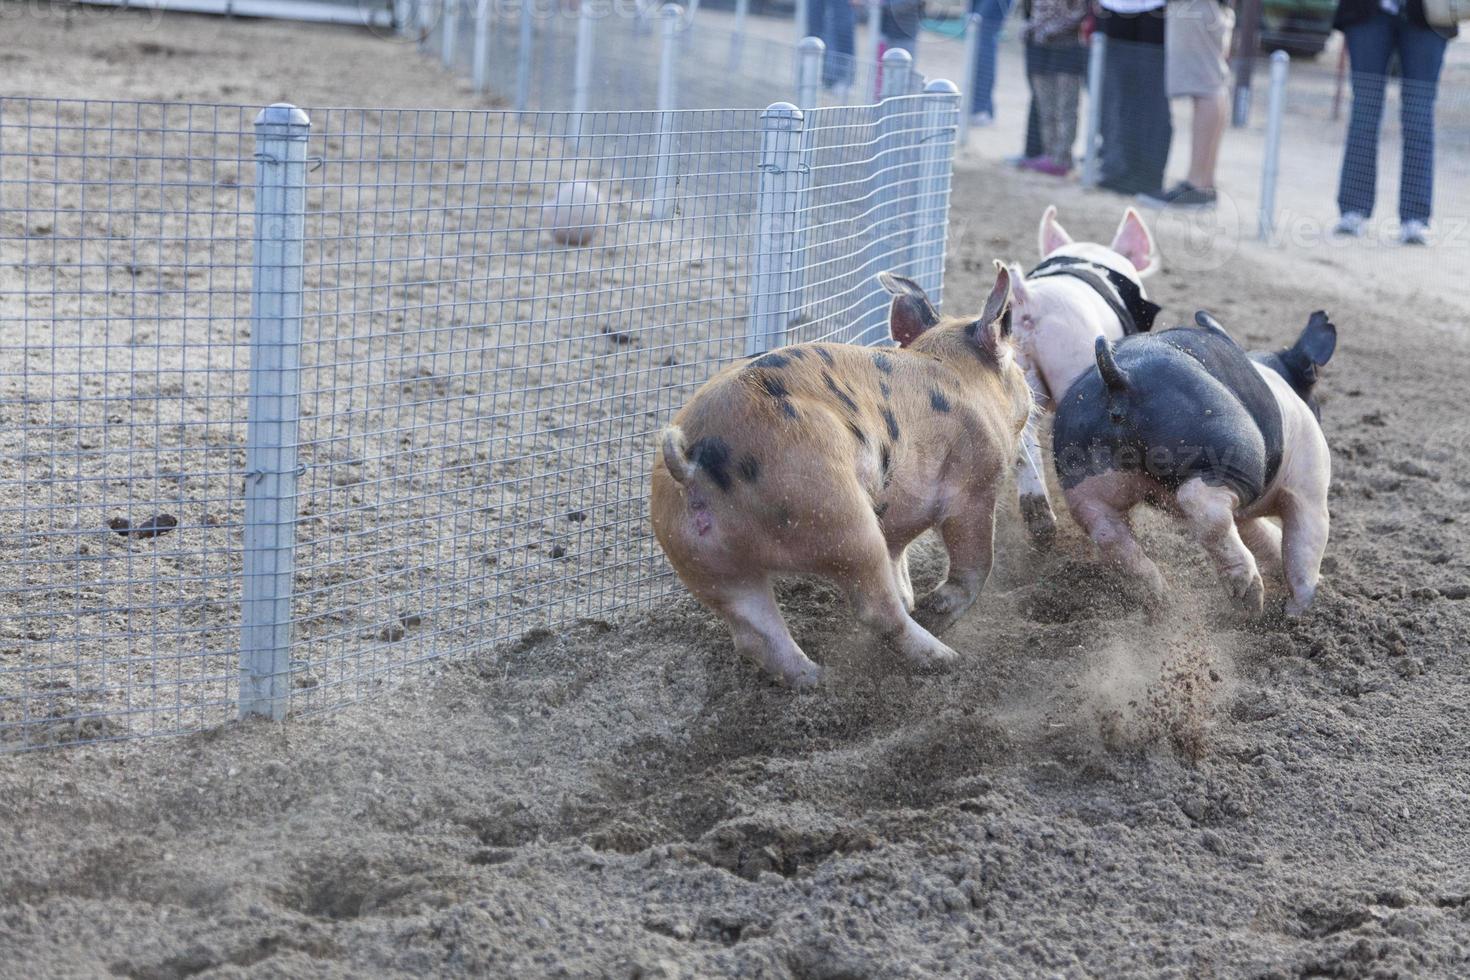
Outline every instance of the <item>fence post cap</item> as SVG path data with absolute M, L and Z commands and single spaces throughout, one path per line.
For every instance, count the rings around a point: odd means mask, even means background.
M 1289 64 L 1290 60 L 1290 56 L 1288 52 L 1282 49 L 1278 49 L 1273 51 L 1270 57 L 1272 62 L 1276 64 Z
M 300 108 L 289 103 L 275 103 L 260 110 L 254 122 L 255 127 L 282 127 L 288 130 L 300 129 L 304 130 L 309 128 L 310 122 L 308 115 Z
M 934 94 L 959 95 L 959 90 L 956 84 L 949 80 L 945 79 L 933 79 L 926 83 L 923 90 L 924 94 Z
M 672 21 L 683 17 L 684 9 L 681 5 L 675 3 L 665 3 L 660 7 L 659 14 L 666 21 Z
M 806 36 L 799 41 L 797 46 L 799 51 L 806 53 L 819 52 L 825 51 L 826 46 L 824 41 L 820 37 L 814 36 Z
M 912 56 L 907 50 L 897 47 L 890 47 L 884 53 L 881 60 L 885 66 L 893 65 L 907 67 L 911 66 L 913 60 Z
M 787 102 L 778 102 L 770 105 L 762 113 L 760 118 L 768 129 L 777 129 L 788 128 L 787 124 L 792 125 L 802 122 L 804 118 L 804 113 L 799 107 Z

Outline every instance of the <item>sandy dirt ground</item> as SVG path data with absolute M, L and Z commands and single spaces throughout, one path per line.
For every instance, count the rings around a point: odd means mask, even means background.
M 1200 268 L 1172 264 L 1165 234 L 1165 269 L 1149 285 L 1171 322 L 1207 306 L 1251 345 L 1287 342 L 1318 306 L 1330 310 L 1343 338 L 1321 386 L 1325 430 L 1333 447 L 1332 538 L 1317 606 L 1300 622 L 1235 620 L 1200 555 L 1162 518 L 1143 520 L 1144 545 L 1165 565 L 1175 595 L 1162 618 L 1149 623 L 1131 589 L 1117 587 L 1067 519 L 1053 553 L 1033 554 L 1011 509 L 1003 517 L 996 572 L 978 606 L 945 637 L 964 659 L 947 677 L 915 676 L 850 629 L 841 599 L 821 583 L 792 582 L 781 594 L 799 641 L 833 673 L 830 684 L 803 696 L 772 687 L 734 657 L 722 626 L 685 597 L 643 615 L 530 636 L 493 654 L 432 668 L 388 698 L 287 726 L 244 725 L 182 739 L 0 758 L 0 974 L 31 977 L 343 976 L 402 975 L 844 978 L 1022 976 L 1462 977 L 1470 960 L 1470 532 L 1466 526 L 1468 421 L 1453 408 L 1470 366 L 1460 301 L 1336 263 L 1240 244 Z M 980 162 L 961 169 L 955 187 L 948 303 L 979 307 L 992 257 L 1030 260 L 1037 217 L 1054 200 L 1074 234 L 1105 238 L 1122 203 Z M 447 82 L 405 50 L 353 70 L 375 47 L 334 31 L 243 25 L 287 49 L 279 77 L 228 98 L 392 101 Z M 104 77 L 118 96 L 213 98 L 207 64 L 161 89 L 131 65 Z M 99 79 L 62 65 L 32 74 L 26 89 L 55 95 Z M 916 561 L 916 585 L 935 584 L 942 569 L 931 546 Z M 88 44 L 114 43 L 122 29 L 102 27 Z

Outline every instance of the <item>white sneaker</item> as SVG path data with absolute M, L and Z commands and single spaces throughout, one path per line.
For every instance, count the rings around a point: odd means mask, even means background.
M 1367 216 L 1361 213 L 1353 211 L 1343 213 L 1333 230 L 1334 234 L 1344 236 L 1358 238 L 1363 234 L 1368 220 Z
M 993 115 L 989 112 L 975 112 L 970 118 L 970 126 L 974 128 L 983 128 L 991 126 L 994 122 Z
M 1412 245 L 1427 246 L 1429 242 L 1429 227 L 1427 223 L 1415 220 L 1408 220 L 1401 223 L 1400 236 L 1401 243 L 1405 245 Z

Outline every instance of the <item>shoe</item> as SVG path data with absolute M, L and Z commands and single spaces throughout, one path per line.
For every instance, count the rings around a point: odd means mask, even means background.
M 972 114 L 969 123 L 972 128 L 983 128 L 991 126 L 994 122 L 993 113 L 981 111 Z
M 1401 244 L 1408 245 L 1427 246 L 1429 242 L 1429 228 L 1427 223 L 1412 219 L 1401 222 L 1400 238 Z
M 1139 201 L 1145 205 L 1162 208 L 1196 209 L 1213 207 L 1217 201 L 1217 192 L 1212 188 L 1206 189 L 1197 187 L 1186 181 L 1181 181 L 1172 188 L 1166 191 L 1144 193 L 1138 196 Z
M 1347 211 L 1342 214 L 1333 231 L 1336 235 L 1356 238 L 1361 236 L 1365 229 L 1368 219 L 1367 215 L 1353 211 Z
M 1022 169 L 1057 177 L 1065 177 L 1071 172 L 1071 166 L 1047 156 L 1026 159 L 1018 166 Z

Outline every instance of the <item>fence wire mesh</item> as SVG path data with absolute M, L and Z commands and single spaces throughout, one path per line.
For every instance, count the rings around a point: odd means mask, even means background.
M 940 93 L 806 113 L 781 176 L 768 166 L 771 123 L 758 110 L 587 113 L 569 140 L 565 113 L 312 109 L 307 156 L 295 564 L 291 593 L 290 709 L 319 710 L 361 698 L 415 663 L 483 650 L 532 630 L 649 606 L 676 586 L 646 529 L 645 494 L 652 434 L 717 367 L 748 352 L 756 298 L 778 341 L 824 338 L 874 341 L 885 304 L 872 273 L 894 267 L 938 291 L 958 97 Z M 0 102 L 0 249 L 9 273 L 0 288 L 1 521 L 18 554 L 0 576 L 0 749 L 195 731 L 233 718 L 239 693 L 243 520 L 256 167 L 255 108 L 6 99 Z M 756 295 L 764 180 L 783 178 L 781 259 L 793 274 L 779 293 Z

